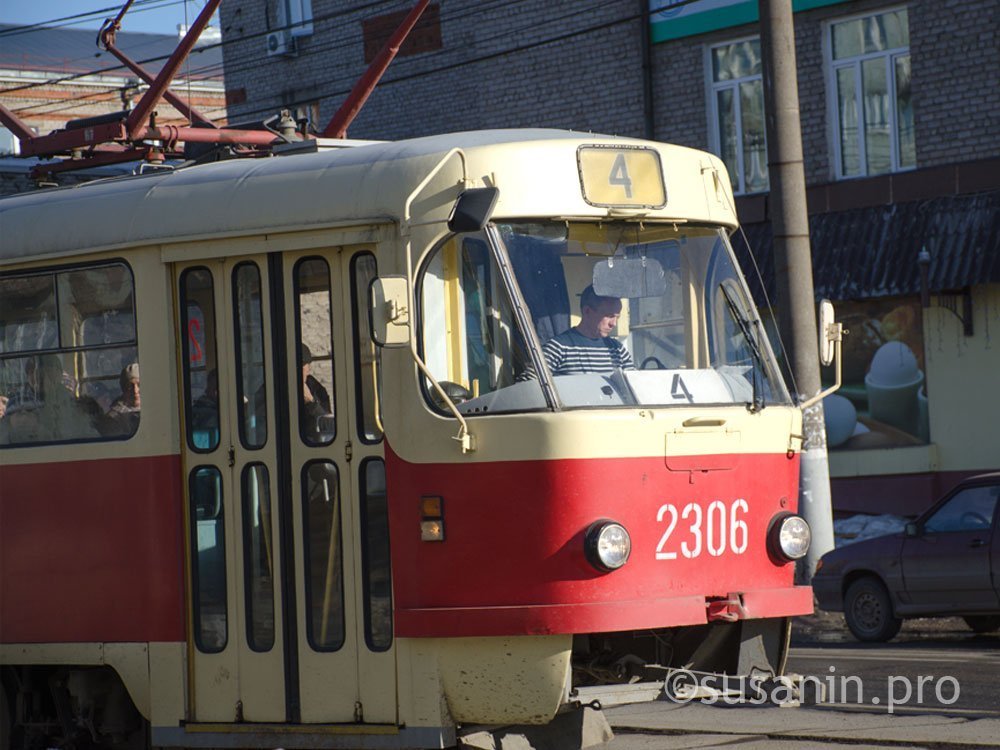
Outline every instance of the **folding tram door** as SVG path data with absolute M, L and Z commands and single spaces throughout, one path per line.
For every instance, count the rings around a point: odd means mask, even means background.
M 182 350 L 183 456 L 186 475 L 189 540 L 189 712 L 192 723 L 396 724 L 397 717 L 384 470 L 377 406 L 375 352 L 367 332 L 366 293 L 375 265 L 373 250 L 363 248 L 249 256 L 177 264 L 176 274 Z

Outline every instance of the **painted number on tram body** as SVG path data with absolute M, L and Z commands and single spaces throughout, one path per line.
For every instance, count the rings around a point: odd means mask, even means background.
M 670 503 L 662 504 L 657 512 L 656 523 L 666 525 L 656 548 L 655 556 L 657 560 L 676 560 L 679 552 L 685 558 L 696 558 L 706 552 L 711 556 L 720 556 L 727 552 L 738 555 L 746 551 L 748 544 L 748 527 L 744 519 L 748 509 L 748 503 L 740 497 L 728 505 L 720 500 L 712 501 L 705 510 L 699 503 L 689 503 L 680 508 Z

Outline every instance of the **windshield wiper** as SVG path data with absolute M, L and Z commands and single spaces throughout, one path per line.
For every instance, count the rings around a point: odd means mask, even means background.
M 540 383 L 544 397 L 552 410 L 557 411 L 561 406 L 547 365 L 542 354 L 542 349 L 526 303 L 521 293 L 514 273 L 510 263 L 506 245 L 496 225 L 491 222 L 485 226 L 485 234 L 500 272 L 500 275 L 509 296 L 514 316 L 523 334 L 532 365 Z
M 758 381 L 764 370 L 763 357 L 757 343 L 756 339 L 752 334 L 749 322 L 739 309 L 729 289 L 722 283 L 719 287 L 724 296 L 731 315 L 739 327 L 753 358 L 753 364 L 751 370 L 752 402 L 747 404 L 747 408 L 752 414 L 764 409 L 764 401 Z

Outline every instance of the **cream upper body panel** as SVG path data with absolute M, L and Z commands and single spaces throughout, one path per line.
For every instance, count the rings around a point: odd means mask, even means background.
M 715 223 L 732 229 L 737 225 L 728 178 L 720 160 L 706 153 L 682 147 L 632 139 L 549 130 L 500 130 L 451 134 L 397 142 L 381 143 L 268 159 L 227 161 L 158 174 L 91 183 L 69 188 L 16 195 L 0 200 L 0 265 L 150 244 L 299 231 L 362 221 L 395 220 L 407 234 L 409 224 L 445 223 L 457 196 L 464 187 L 497 186 L 501 192 L 494 214 L 497 218 L 642 216 L 652 219 Z M 666 201 L 662 208 L 614 209 L 592 205 L 584 199 L 577 157 L 578 148 L 589 145 L 655 149 L 661 163 Z

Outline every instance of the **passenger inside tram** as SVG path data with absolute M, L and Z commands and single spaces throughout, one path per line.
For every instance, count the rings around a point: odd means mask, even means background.
M 302 382 L 302 402 L 300 406 L 300 419 L 306 430 L 307 435 L 319 435 L 328 429 L 326 422 L 332 415 L 331 401 L 328 391 L 312 373 L 311 368 L 313 357 L 310 348 L 302 343 L 300 351 Z
M 140 373 L 138 363 L 133 362 L 122 369 L 119 379 L 121 394 L 111 405 L 106 415 L 106 426 L 102 433 L 108 435 L 131 435 L 137 430 L 141 410 Z

